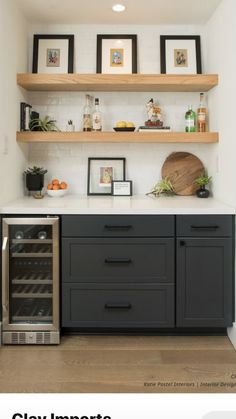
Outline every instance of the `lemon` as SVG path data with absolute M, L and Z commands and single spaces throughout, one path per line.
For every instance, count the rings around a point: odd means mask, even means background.
M 126 127 L 132 128 L 130 127 L 135 127 L 134 123 L 132 122 L 128 122 L 126 123 Z
M 116 127 L 119 128 L 125 128 L 126 126 L 126 121 L 119 121 L 116 123 Z

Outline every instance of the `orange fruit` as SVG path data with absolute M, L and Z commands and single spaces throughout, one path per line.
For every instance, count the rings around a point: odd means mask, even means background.
M 62 181 L 64 182 L 61 182 L 60 187 L 60 189 L 67 189 L 68 186 L 66 182 Z
M 53 184 L 51 183 L 49 183 L 47 187 L 48 190 L 52 190 L 53 188 Z
M 57 184 L 53 184 L 53 190 L 59 190 L 60 188 L 61 187 Z
M 58 179 L 53 179 L 52 182 L 53 185 L 59 185 L 59 183 L 60 183 Z

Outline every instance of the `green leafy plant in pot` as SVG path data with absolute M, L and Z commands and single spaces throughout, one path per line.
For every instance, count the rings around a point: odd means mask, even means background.
M 210 193 L 208 189 L 206 189 L 206 184 L 207 186 L 210 182 L 212 178 L 213 177 L 209 177 L 205 172 L 202 176 L 198 177 L 195 181 L 196 184 L 199 185 L 199 189 L 196 191 L 196 195 L 200 198 L 208 198 Z
M 26 177 L 26 187 L 28 190 L 29 191 L 37 191 L 41 192 L 43 188 L 44 184 L 44 176 L 47 172 L 47 170 L 41 167 L 33 166 L 34 167 L 30 167 L 24 171 L 24 173 Z
M 58 131 L 58 129 L 56 125 L 55 126 L 56 121 L 52 119 L 51 120 L 49 116 L 45 116 L 44 118 L 36 118 L 31 120 L 29 124 L 30 131 L 42 131 L 46 132 L 51 131 Z

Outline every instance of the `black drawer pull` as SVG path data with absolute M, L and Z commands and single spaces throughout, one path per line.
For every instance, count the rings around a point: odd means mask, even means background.
M 132 229 L 132 225 L 105 225 L 104 228 L 110 231 L 119 231 L 119 230 L 123 231 L 127 231 L 131 229 Z
M 108 264 L 129 264 L 133 261 L 129 258 L 107 258 L 106 260 L 105 258 L 105 263 Z
M 131 303 L 106 303 L 104 306 L 105 309 L 131 309 L 132 307 Z
M 220 227 L 216 225 L 208 226 L 199 226 L 191 225 L 191 229 L 193 230 L 197 230 L 212 231 L 216 230 Z
M 180 240 L 180 246 L 183 247 L 186 245 L 186 242 L 182 240 Z

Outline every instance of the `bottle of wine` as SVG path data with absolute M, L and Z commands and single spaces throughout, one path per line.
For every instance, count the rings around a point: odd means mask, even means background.
M 91 99 L 90 95 L 87 94 L 86 97 L 86 103 L 84 107 L 83 116 L 83 131 L 92 131 L 92 116 L 91 103 Z
M 204 98 L 204 93 L 200 93 L 200 102 L 199 106 L 197 110 L 197 124 L 198 132 L 206 132 L 207 130 L 207 111 Z
M 102 131 L 102 116 L 99 107 L 99 99 L 97 98 L 95 98 L 95 111 L 93 113 L 92 119 L 93 127 L 93 131 Z
M 188 132 L 195 132 L 196 130 L 196 115 L 194 111 L 192 110 L 192 106 L 189 106 L 189 108 L 185 115 L 185 131 Z

